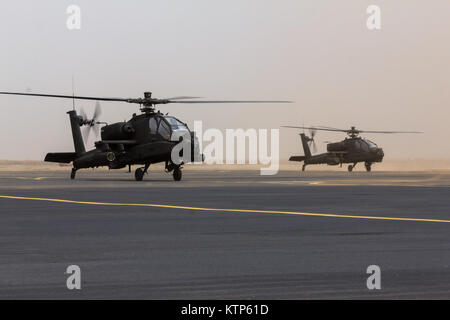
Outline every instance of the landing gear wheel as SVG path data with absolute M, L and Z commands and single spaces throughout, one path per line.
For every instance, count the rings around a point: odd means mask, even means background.
M 182 172 L 180 168 L 175 168 L 173 172 L 173 179 L 176 181 L 180 181 L 182 178 Z
M 352 171 L 354 167 L 353 165 L 349 165 L 348 167 L 348 171 L 351 172 L 352 172 Z
M 76 175 L 76 169 L 74 168 L 72 168 L 71 175 L 70 176 L 71 180 L 74 180 Z
M 302 167 L 302 171 L 305 171 L 306 167 L 306 165 L 303 165 Z
M 367 172 L 370 172 L 371 170 L 371 164 L 370 163 L 366 163 L 365 166 Z
M 136 169 L 135 173 L 135 177 L 136 181 L 142 181 L 143 179 L 144 174 L 144 170 L 141 168 L 137 168 L 139 169 Z

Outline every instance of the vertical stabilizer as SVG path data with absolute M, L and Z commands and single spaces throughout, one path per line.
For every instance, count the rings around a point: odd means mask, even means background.
M 309 140 L 308 139 L 304 133 L 302 133 L 300 134 L 303 148 L 305 157 L 306 159 L 311 157 L 312 156 L 311 153 L 308 143 Z
M 77 114 L 75 110 L 71 110 L 73 111 L 66 112 L 69 114 L 70 118 L 72 133 L 74 144 L 76 155 L 79 156 L 85 153 L 85 148 L 83 140 L 81 133 L 80 125 L 80 121 Z

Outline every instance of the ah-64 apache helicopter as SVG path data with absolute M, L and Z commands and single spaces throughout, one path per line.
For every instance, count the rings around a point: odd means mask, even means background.
M 304 152 L 304 156 L 293 156 L 288 160 L 293 161 L 304 162 L 302 169 L 304 172 L 307 165 L 314 164 L 341 165 L 341 168 L 343 163 L 350 163 L 347 170 L 351 173 L 358 162 L 365 162 L 366 171 L 371 171 L 372 164 L 378 162 L 382 162 L 384 155 L 383 150 L 370 140 L 364 139 L 359 136 L 360 133 L 394 134 L 395 133 L 423 133 L 412 131 L 367 131 L 359 130 L 352 126 L 349 130 L 327 127 L 311 127 L 283 126 L 287 128 L 304 129 L 310 130 L 311 137 L 306 136 L 304 132 L 300 134 Z M 315 152 L 316 148 L 314 138 L 317 130 L 337 132 L 345 132 L 349 137 L 342 141 L 327 144 L 327 152 L 322 154 L 312 155 L 310 149 L 311 144 Z
M 73 163 L 71 179 L 75 178 L 78 169 L 106 166 L 112 169 L 120 169 L 128 166 L 131 172 L 131 165 L 143 165 L 135 170 L 135 179 L 140 182 L 151 164 L 164 162 L 166 172 L 172 172 L 174 180 L 179 181 L 182 177 L 182 165 L 197 159 L 204 162 L 204 156 L 199 154 L 198 141 L 195 132 L 191 132 L 186 124 L 174 117 L 163 114 L 155 110 L 155 106 L 176 103 L 192 104 L 241 103 L 287 103 L 288 101 L 233 101 L 221 100 L 217 101 L 197 100 L 189 100 L 197 97 L 178 97 L 163 99 L 153 98 L 151 92 L 145 92 L 143 98 L 107 98 L 79 96 L 5 92 L 0 92 L 0 94 L 13 95 L 71 99 L 76 100 L 86 100 L 120 102 L 139 104 L 142 114 L 138 115 L 134 114 L 129 121 L 115 123 L 109 125 L 98 121 L 100 110 L 98 102 L 92 119 L 88 119 L 82 111 L 79 116 L 74 108 L 69 113 L 75 152 L 55 153 L 48 153 L 45 158 L 46 162 L 67 163 Z M 95 149 L 86 152 L 80 127 L 87 126 L 87 134 L 91 128 L 97 129 L 100 124 L 105 124 L 101 129 L 101 140 L 95 143 Z M 183 157 L 183 162 L 179 163 L 172 161 L 172 149 L 183 140 L 179 137 L 190 137 L 190 157 Z

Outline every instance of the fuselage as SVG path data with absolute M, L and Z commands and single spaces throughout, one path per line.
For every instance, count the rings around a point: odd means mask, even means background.
M 383 150 L 376 145 L 376 144 L 369 140 L 357 137 L 343 140 L 343 141 L 335 143 L 329 143 L 327 146 L 327 152 L 325 153 L 313 155 L 304 159 L 305 164 L 319 164 L 338 165 L 344 163 L 351 163 L 364 162 L 369 163 L 380 162 L 383 160 L 384 154 Z
M 128 121 L 104 126 L 101 130 L 101 140 L 95 143 L 96 148 L 81 155 L 73 161 L 74 166 L 76 169 L 107 166 L 111 169 L 119 169 L 129 165 L 141 164 L 146 165 L 162 162 L 170 162 L 172 149 L 176 145 L 180 142 L 179 136 L 187 136 L 192 139 L 193 153 L 198 152 L 198 143 L 195 139 L 195 135 L 191 133 L 187 125 L 175 118 L 158 113 L 135 115 Z

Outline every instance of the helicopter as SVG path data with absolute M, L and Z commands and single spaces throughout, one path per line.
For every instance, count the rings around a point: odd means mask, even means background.
M 172 173 L 174 181 L 180 181 L 182 177 L 182 166 L 187 163 L 204 161 L 204 155 L 200 153 L 198 139 L 194 132 L 190 131 L 188 125 L 175 117 L 156 111 L 155 106 L 177 103 L 192 104 L 243 103 L 287 103 L 291 101 L 276 101 L 258 100 L 250 101 L 228 100 L 191 100 L 199 97 L 182 96 L 162 99 L 153 98 L 151 92 L 145 92 L 143 98 L 109 98 L 67 95 L 9 92 L 0 92 L 1 95 L 11 95 L 69 99 L 73 99 L 73 110 L 66 112 L 69 116 L 75 152 L 48 153 L 43 161 L 64 164 L 73 164 L 70 177 L 75 180 L 76 172 L 81 169 L 92 168 L 105 166 L 111 169 L 121 169 L 127 167 L 130 173 L 132 165 L 141 165 L 135 171 L 135 181 L 142 181 L 151 164 L 165 162 L 165 172 Z M 99 101 L 118 102 L 123 102 L 140 105 L 141 114 L 134 113 L 129 121 L 107 124 L 98 120 L 101 113 Z M 95 148 L 90 151 L 86 151 L 80 127 L 86 126 L 85 138 L 93 128 L 97 133 L 100 125 L 104 125 L 101 129 L 101 140 L 95 142 Z M 82 110 L 79 116 L 75 109 L 75 100 L 92 100 L 97 102 L 93 117 L 90 120 Z M 181 162 L 172 160 L 172 150 L 185 139 L 190 147 L 190 158 L 186 153 Z M 185 149 L 181 149 L 180 156 L 182 156 Z
M 372 131 L 360 130 L 353 126 L 349 129 L 341 129 L 321 126 L 317 127 L 291 126 L 282 126 L 288 128 L 302 129 L 310 130 L 310 138 L 304 133 L 300 134 L 301 139 L 304 152 L 304 156 L 294 156 L 290 157 L 289 161 L 303 162 L 302 171 L 305 171 L 307 165 L 317 164 L 338 165 L 342 166 L 343 163 L 350 163 L 347 171 L 352 172 L 358 162 L 364 162 L 366 171 L 370 173 L 373 163 L 382 162 L 384 155 L 384 151 L 373 142 L 367 139 L 360 137 L 361 133 L 391 134 L 404 133 L 423 133 L 414 131 Z M 316 153 L 316 146 L 314 138 L 316 134 L 317 130 L 324 131 L 343 132 L 349 135 L 343 141 L 337 142 L 327 142 L 327 152 L 315 155 L 312 155 L 310 148 L 311 145 Z

